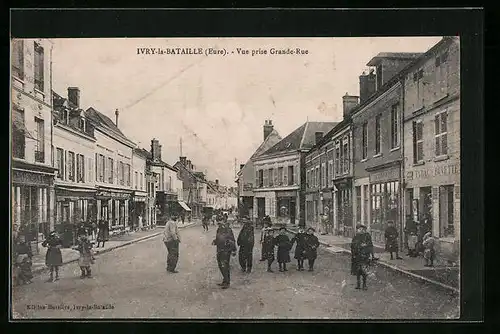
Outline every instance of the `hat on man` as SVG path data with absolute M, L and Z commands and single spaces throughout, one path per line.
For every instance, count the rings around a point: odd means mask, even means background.
M 307 227 L 307 231 L 311 231 L 315 232 L 315 229 L 313 227 L 309 227 L 308 229 Z

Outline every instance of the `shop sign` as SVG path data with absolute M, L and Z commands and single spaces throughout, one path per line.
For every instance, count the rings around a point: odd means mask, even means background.
M 276 192 L 276 197 L 296 197 L 296 192 L 294 191 L 279 191 L 281 192 Z
M 121 193 L 105 191 L 97 191 L 96 196 L 98 197 L 102 197 L 118 199 L 128 199 L 130 198 L 130 194 L 126 193 Z
M 406 176 L 406 180 L 428 179 L 434 177 L 443 176 L 447 176 L 460 174 L 460 165 L 457 163 L 453 164 L 441 166 L 439 166 L 432 168 L 422 169 L 414 171 L 408 171 L 405 176 Z
M 13 170 L 12 178 L 12 182 L 15 183 L 25 184 L 30 185 L 37 185 L 50 186 L 52 177 L 42 174 L 25 172 Z
M 376 183 L 388 181 L 393 180 L 398 180 L 400 177 L 400 168 L 399 167 L 395 167 L 371 173 L 370 172 L 369 180 L 370 178 L 370 183 Z

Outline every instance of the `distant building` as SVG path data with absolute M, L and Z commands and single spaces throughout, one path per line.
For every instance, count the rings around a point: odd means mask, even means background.
M 254 218 L 261 219 L 266 215 L 270 216 L 272 221 L 276 223 L 305 225 L 305 154 L 315 145 L 317 133 L 325 133 L 331 130 L 337 123 L 333 122 L 307 122 L 253 160 L 255 168 L 254 207 Z
M 182 183 L 183 191 L 183 197 L 184 201 L 179 203 L 182 209 L 181 215 L 190 215 L 194 218 L 202 218 L 203 209 L 207 200 L 207 191 L 204 173 L 196 171 L 195 167 L 187 157 L 180 157 L 178 161 L 173 166 L 179 171 L 178 176 Z

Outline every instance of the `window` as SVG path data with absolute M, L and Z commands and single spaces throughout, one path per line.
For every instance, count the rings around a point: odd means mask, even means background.
M 25 144 L 26 139 L 25 126 L 24 111 L 20 110 L 16 108 L 12 108 L 12 153 L 13 157 L 23 159 L 25 158 Z
M 123 185 L 124 183 L 124 165 L 122 161 L 119 162 L 118 171 L 118 183 L 119 185 Z
M 101 182 L 104 182 L 105 176 L 105 159 L 104 155 L 100 154 L 99 153 L 98 162 L 98 169 L 99 179 L 97 179 Z
M 326 186 L 326 165 L 327 164 L 323 163 L 321 165 L 321 188 L 325 188 Z
M 34 45 L 34 52 L 35 50 L 34 59 L 34 68 L 35 84 L 35 88 L 40 91 L 44 92 L 44 50 L 42 46 L 35 42 Z
M 454 237 L 454 185 L 448 185 L 444 186 L 439 186 L 439 201 L 440 227 L 440 231 L 441 237 Z
M 56 162 L 56 166 L 58 170 L 57 178 L 62 179 L 64 179 L 64 152 L 62 148 L 57 148 L 56 150 L 57 158 L 56 156 L 57 161 Z
M 420 69 L 414 73 L 413 76 L 413 80 L 416 86 L 416 101 L 414 105 L 415 110 L 416 109 L 420 109 L 423 105 L 423 88 L 424 90 L 423 83 L 423 69 Z
M 75 181 L 75 156 L 74 152 L 68 152 L 67 171 L 68 169 L 68 179 L 71 181 Z
M 256 183 L 257 187 L 258 187 L 262 188 L 264 184 L 263 181 L 263 171 L 262 169 L 257 171 L 256 180 L 257 178 Z
M 78 154 L 77 157 L 77 166 L 76 164 L 77 172 L 77 182 L 85 182 L 85 175 L 84 156 L 80 154 Z
M 369 209 L 370 211 L 369 205 L 370 201 L 369 200 L 370 196 L 369 191 L 369 187 L 368 185 L 364 185 L 363 188 L 364 196 L 363 200 L 364 204 L 363 217 L 363 223 L 365 224 L 369 224 L 368 215 Z
M 138 189 L 138 173 L 139 172 L 135 171 L 134 176 L 135 177 L 134 180 L 135 181 L 134 184 L 134 189 Z
M 340 165 L 341 158 L 340 157 L 340 145 L 339 141 L 336 142 L 335 153 L 335 175 L 339 175 L 341 174 Z
M 400 143 L 399 134 L 399 108 L 398 104 L 396 104 L 391 107 L 391 149 L 393 149 L 399 147 Z
M 315 188 L 318 188 L 320 185 L 320 171 L 319 166 L 316 166 L 315 169 Z
M 85 120 L 84 118 L 80 118 L 79 121 L 79 128 L 83 131 L 85 131 Z
M 35 162 L 41 162 L 41 163 L 45 162 L 45 154 L 44 149 L 45 145 L 44 136 L 44 120 L 39 118 L 35 117 L 35 133 L 34 135 L 36 140 L 35 147 Z
M 269 171 L 269 185 L 270 187 L 274 186 L 274 172 L 273 168 L 270 168 Z
M 330 188 L 333 184 L 333 160 L 329 160 L 328 165 L 328 186 L 330 186 Z
M 380 154 L 381 152 L 381 115 L 377 115 L 375 119 L 375 155 Z
M 436 64 L 435 62 L 436 68 L 435 72 L 436 74 L 436 78 L 437 90 L 436 88 L 435 93 L 438 99 L 444 97 L 448 92 L 447 86 L 448 68 L 448 53 L 447 51 L 436 57 Z
M 355 187 L 356 203 L 356 223 L 361 223 L 361 207 L 362 203 L 361 198 L 361 186 L 357 186 Z
M 343 158 L 342 156 L 343 162 L 343 173 L 349 173 L 350 162 L 349 155 L 349 139 L 347 136 L 343 141 Z
M 12 45 L 12 74 L 18 78 L 22 80 L 24 79 L 24 41 L 22 40 L 13 40 Z
M 367 143 L 368 137 L 368 124 L 366 121 L 362 126 L 362 159 L 366 159 L 367 158 L 368 146 L 368 141 Z
M 112 158 L 108 158 L 109 173 L 108 174 L 108 181 L 111 185 L 114 181 L 114 162 Z
M 292 165 L 293 166 L 288 166 L 288 185 L 293 185 L 295 183 L 294 176 L 294 166 Z
M 277 185 L 279 186 L 283 185 L 283 167 L 278 167 L 277 174 L 277 178 L 278 182 Z
M 143 173 L 140 173 L 140 189 L 143 190 Z
M 447 155 L 448 151 L 447 136 L 447 111 L 438 113 L 435 117 L 435 156 L 442 156 Z
M 126 184 L 127 186 L 131 186 L 131 168 L 130 164 L 126 164 Z
M 418 163 L 423 161 L 423 125 L 422 121 L 414 121 L 413 124 L 413 159 L 414 163 Z

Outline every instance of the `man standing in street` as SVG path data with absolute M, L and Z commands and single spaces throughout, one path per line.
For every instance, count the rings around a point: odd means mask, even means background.
M 397 254 L 396 255 L 396 259 L 403 259 L 399 256 L 398 247 L 398 237 L 399 235 L 397 230 L 394 226 L 394 222 L 392 221 L 388 221 L 388 226 L 386 230 L 385 231 L 386 249 L 390 254 L 391 260 L 393 260 L 393 253 Z
M 168 253 L 167 256 L 167 264 L 166 271 L 172 273 L 177 273 L 176 269 L 175 269 L 178 261 L 179 253 L 179 246 L 180 240 L 177 223 L 177 219 L 174 215 L 167 223 L 165 227 L 163 241 L 167 248 Z
M 232 230 L 229 226 L 228 222 L 223 220 L 219 220 L 219 228 L 217 229 L 216 236 L 215 240 L 211 243 L 216 246 L 217 254 L 217 260 L 219 268 L 223 277 L 222 283 L 218 284 L 223 289 L 227 289 L 230 285 L 230 257 L 236 255 L 236 247 L 234 235 Z
M 243 273 L 244 272 L 250 273 L 252 269 L 252 256 L 254 244 L 254 229 L 250 221 L 247 217 L 242 217 L 243 226 L 238 236 L 237 243 L 239 247 L 239 262 Z

